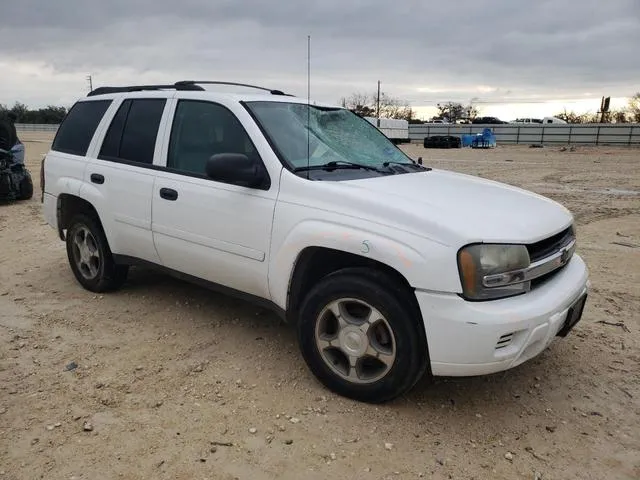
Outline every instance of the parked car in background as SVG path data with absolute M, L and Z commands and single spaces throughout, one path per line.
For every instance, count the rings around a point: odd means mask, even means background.
M 501 120 L 496 117 L 486 116 L 482 117 L 478 117 L 472 120 L 471 124 L 506 124 L 509 122 L 503 121 Z
M 539 118 L 519 118 L 509 123 L 516 124 L 534 125 L 547 124 L 567 124 L 567 122 L 559 118 L 555 117 L 545 117 L 541 119 Z
M 433 119 L 427 122 L 423 122 L 426 124 L 449 124 L 450 122 L 444 119 L 439 118 L 437 119 Z

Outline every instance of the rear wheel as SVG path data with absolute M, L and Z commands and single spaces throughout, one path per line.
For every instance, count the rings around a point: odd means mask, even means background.
M 66 242 L 68 258 L 71 268 L 77 280 L 85 289 L 95 292 L 103 292 L 118 289 L 126 280 L 129 266 L 116 265 L 101 226 L 94 217 L 84 214 L 77 214 L 72 219 L 67 231 Z
M 349 269 L 325 277 L 307 295 L 302 305 L 298 325 L 298 338 L 304 359 L 313 373 L 325 386 L 339 394 L 356 400 L 374 403 L 388 401 L 410 390 L 425 372 L 428 360 L 427 344 L 421 322 L 413 308 L 408 292 L 401 288 L 394 288 L 394 280 L 384 275 L 363 271 L 359 269 Z

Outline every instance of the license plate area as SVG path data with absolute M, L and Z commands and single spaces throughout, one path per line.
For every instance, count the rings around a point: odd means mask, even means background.
M 566 318 L 562 327 L 558 332 L 556 336 L 566 337 L 567 335 L 580 320 L 582 316 L 587 297 L 587 294 L 585 294 L 572 304 L 568 310 Z

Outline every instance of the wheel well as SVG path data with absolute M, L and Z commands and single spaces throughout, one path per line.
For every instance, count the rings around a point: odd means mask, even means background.
M 57 213 L 58 217 L 58 229 L 61 239 L 65 240 L 63 233 L 65 229 L 69 228 L 71 220 L 76 214 L 83 213 L 91 216 L 97 220 L 101 227 L 102 227 L 99 216 L 97 212 L 91 203 L 77 196 L 69 194 L 63 194 L 58 197 L 58 209 Z
M 294 324 L 297 320 L 299 308 L 306 294 L 319 280 L 327 275 L 342 269 L 358 267 L 369 269 L 373 272 L 381 272 L 397 281 L 397 285 L 411 293 L 413 290 L 406 278 L 399 272 L 393 268 L 381 262 L 355 254 L 333 249 L 321 247 L 308 247 L 302 251 L 298 257 L 290 282 L 287 303 L 287 321 Z M 414 306 L 419 314 L 419 308 L 416 300 Z

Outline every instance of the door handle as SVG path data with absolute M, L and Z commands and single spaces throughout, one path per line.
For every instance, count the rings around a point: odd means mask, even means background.
M 92 183 L 101 184 L 103 184 L 105 179 L 103 175 L 94 173 L 93 172 L 90 176 L 90 179 Z
M 176 190 L 168 188 L 161 188 L 160 191 L 160 197 L 167 200 L 173 201 L 177 200 L 178 196 L 178 192 Z

